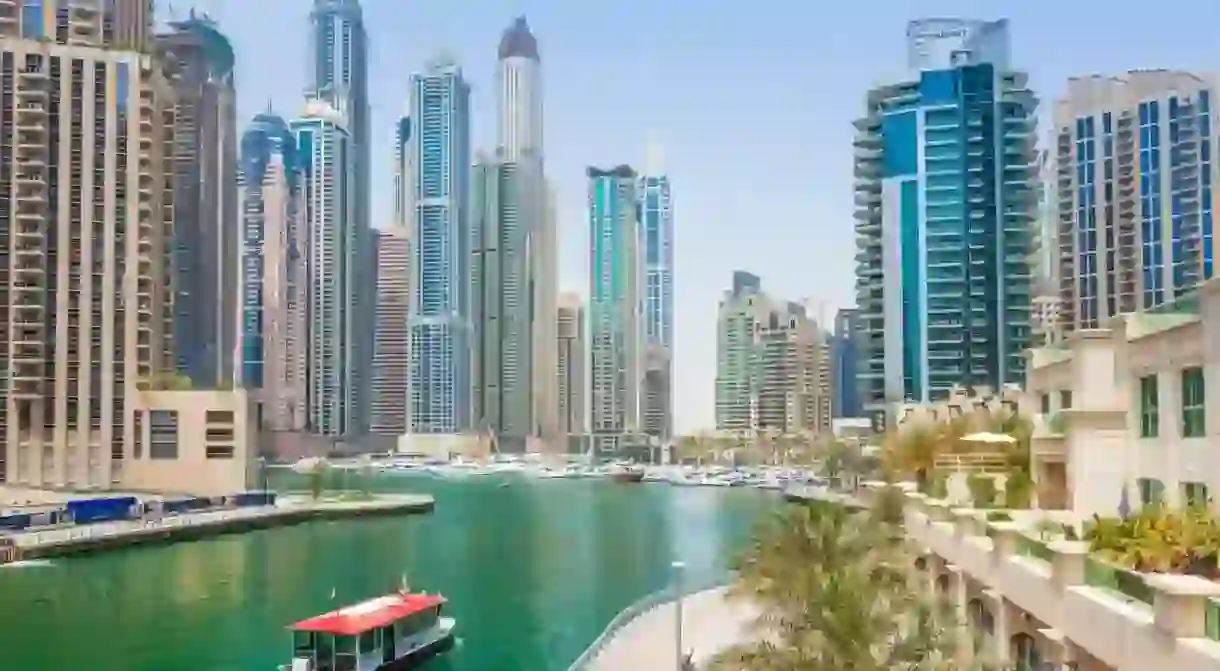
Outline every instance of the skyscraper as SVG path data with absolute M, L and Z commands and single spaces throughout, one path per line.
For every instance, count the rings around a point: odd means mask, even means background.
M 458 65 L 447 57 L 438 57 L 427 64 L 425 72 L 412 76 L 410 116 L 412 120 L 411 159 L 412 170 L 411 201 L 413 219 L 410 318 L 411 343 L 408 418 L 408 433 L 451 434 L 469 429 L 471 421 L 471 339 L 470 294 L 471 230 L 468 209 L 471 162 L 469 88 Z
M 644 432 L 666 441 L 672 435 L 673 425 L 671 388 L 673 357 L 673 214 L 669 179 L 662 172 L 654 149 L 650 158 L 649 173 L 640 177 L 637 187 L 644 244 L 645 285 L 644 302 L 644 317 L 646 337 L 644 392 Z
M 178 371 L 188 376 L 195 385 L 209 389 L 234 383 L 238 304 L 237 295 L 240 237 L 236 188 L 237 152 L 236 97 L 234 86 L 234 54 L 230 44 L 212 21 L 191 11 L 189 20 L 170 23 L 171 32 L 156 36 L 157 47 L 170 62 L 176 102 L 174 112 L 174 242 L 173 279 L 175 294 L 174 338 Z
M 856 284 L 860 316 L 861 380 L 863 399 L 870 409 L 906 400 L 923 401 L 945 398 L 954 384 L 997 388 L 1024 380 L 1023 351 L 1030 342 L 1031 275 L 1029 265 L 1032 221 L 1036 215 L 1035 173 L 1036 97 L 1028 88 L 1026 74 L 1010 69 L 1008 23 L 934 18 L 910 23 L 907 32 L 910 74 L 902 80 L 878 86 L 867 94 L 865 116 L 855 122 L 856 230 L 858 242 Z
M 307 98 L 326 100 L 345 117 L 351 145 L 351 182 L 348 187 L 352 204 L 352 226 L 357 272 L 353 275 L 352 310 L 356 329 L 353 334 L 356 359 L 352 374 L 352 401 L 355 405 L 353 420 L 345 429 L 352 433 L 361 433 L 367 428 L 371 375 L 370 365 L 373 343 L 376 283 L 376 270 L 374 242 L 370 232 L 371 185 L 370 178 L 370 112 L 368 96 L 368 54 L 367 37 L 359 0 L 314 0 L 311 13 L 310 56 L 312 66 Z
M 260 390 L 264 410 L 263 419 L 268 428 L 281 431 L 298 430 L 305 428 L 310 278 L 305 159 L 286 121 L 269 112 L 256 115 L 242 137 L 239 188 L 242 236 L 240 289 L 241 311 L 238 381 L 243 388 Z
M 536 160 L 520 163 L 495 161 L 483 155 L 473 169 L 471 214 L 473 241 L 471 276 L 471 318 L 473 326 L 472 410 L 475 427 L 498 436 L 501 451 L 524 452 L 531 437 L 536 436 L 533 391 L 534 323 L 530 249 L 531 223 L 539 218 L 535 207 L 538 203 L 532 190 L 537 185 Z
M 291 123 L 305 167 L 305 183 L 308 218 L 310 291 L 308 301 L 309 328 L 306 426 L 316 434 L 336 437 L 349 434 L 357 421 L 354 385 L 358 339 L 354 333 L 358 326 L 352 308 L 355 304 L 359 245 L 349 188 L 352 184 L 352 152 L 346 117 L 324 100 L 308 101 L 302 116 Z
M 626 445 L 630 436 L 641 432 L 642 379 L 646 338 L 643 316 L 643 238 L 638 216 L 637 173 L 628 165 L 605 170 L 590 167 L 587 172 L 589 181 L 588 202 L 590 241 L 589 341 L 590 429 L 595 450 L 614 451 Z
M 556 358 L 557 242 L 551 198 L 544 168 L 543 97 L 542 64 L 537 41 L 524 16 L 519 16 L 505 29 L 498 46 L 497 99 L 498 146 L 496 159 L 505 165 L 513 165 L 517 192 L 516 222 L 510 227 L 523 233 L 524 280 L 528 295 L 523 308 L 528 313 L 525 340 L 529 353 L 528 384 L 519 390 L 530 400 L 528 435 L 550 442 L 557 438 Z
M 410 296 L 410 264 L 411 254 L 409 232 L 405 227 L 394 225 L 374 233 L 377 244 L 378 279 L 373 364 L 372 393 L 370 419 L 370 433 L 381 436 L 400 436 L 407 432 L 407 407 L 409 367 L 409 346 L 408 315 Z
M 574 292 L 559 295 L 557 333 L 557 358 L 558 374 L 557 395 L 559 402 L 559 432 L 565 443 L 570 436 L 583 435 L 586 431 L 587 383 L 586 370 L 586 316 L 583 298 Z
M 125 465 L 142 454 L 143 434 L 136 395 L 172 363 L 166 326 L 172 316 L 167 248 L 172 234 L 170 128 L 163 122 L 171 110 L 172 91 L 149 47 L 153 16 L 147 0 L 117 0 L 100 11 L 74 13 L 66 3 L 47 0 L 24 8 L 20 21 L 0 22 L 0 104 L 6 112 L 0 116 L 0 207 L 8 252 L 0 257 L 0 282 L 8 298 L 0 316 L 0 359 L 7 370 L 0 388 L 0 481 L 36 487 L 106 489 L 121 481 Z
M 830 352 L 827 335 L 808 315 L 804 305 L 777 300 L 763 293 L 757 276 L 737 270 L 734 274 L 733 289 L 726 292 L 720 304 L 718 323 L 716 389 L 716 429 L 743 432 L 769 431 L 782 434 L 823 433 L 830 431 L 832 413 Z
M 1209 110 L 1216 83 L 1186 71 L 1133 71 L 1121 77 L 1089 77 L 1069 80 L 1066 96 L 1055 105 L 1054 161 L 1059 189 L 1054 209 L 1058 232 L 1060 320 L 1064 331 L 1105 327 L 1110 317 L 1124 313 L 1153 309 L 1186 296 L 1214 274 L 1214 220 L 1217 206 L 1213 185 L 1220 176 L 1216 127 Z

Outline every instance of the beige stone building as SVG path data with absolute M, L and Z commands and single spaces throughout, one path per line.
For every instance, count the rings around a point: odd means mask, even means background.
M 204 496 L 222 496 L 265 486 L 260 480 L 261 465 L 258 459 L 259 403 L 244 390 L 227 391 L 137 391 L 134 397 L 136 435 L 130 459 L 125 463 L 120 487 L 128 490 L 166 492 Z
M 195 482 L 201 491 L 219 483 L 242 490 L 246 479 L 202 474 L 187 460 L 170 467 L 149 468 L 141 440 L 148 432 L 148 411 L 165 407 L 228 410 L 244 395 L 208 397 L 139 391 L 171 366 L 173 312 L 169 255 L 173 235 L 171 153 L 174 108 L 172 90 L 150 45 L 153 18 L 150 0 L 114 0 L 109 3 L 43 0 L 42 22 L 18 14 L 19 3 L 0 1 L 0 110 L 0 152 L 0 227 L 7 250 L 0 258 L 0 286 L 8 297 L 0 311 L 0 360 L 6 368 L 0 383 L 0 485 L 75 490 L 147 489 L 170 490 Z M 234 434 L 232 459 L 239 460 L 249 435 L 243 430 Z

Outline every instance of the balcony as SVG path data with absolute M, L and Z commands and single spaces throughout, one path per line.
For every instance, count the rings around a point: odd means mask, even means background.
M 994 624 L 993 639 L 1004 643 L 1019 636 L 1031 636 L 1044 658 L 1058 664 L 1079 663 L 1081 669 L 1173 669 L 1177 671 L 1202 671 L 1220 668 L 1220 642 L 1207 637 L 1212 598 L 1220 597 L 1220 585 L 1199 577 L 1163 574 L 1138 574 L 1111 565 L 1090 556 L 1087 543 L 1062 540 L 1063 533 L 1045 530 L 1075 524 L 1066 515 L 1047 511 L 1005 511 L 1002 517 L 994 512 L 957 508 L 917 493 L 909 493 L 905 517 L 908 539 L 925 552 L 915 566 L 924 572 L 928 587 L 948 593 L 961 613 L 982 594 Z M 1006 657 L 1008 645 L 1001 645 L 997 652 Z M 1006 517 L 1013 521 L 992 521 Z

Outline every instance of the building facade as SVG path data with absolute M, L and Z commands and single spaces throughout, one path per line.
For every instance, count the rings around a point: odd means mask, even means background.
M 565 293 L 559 296 L 557 328 L 557 395 L 559 403 L 559 429 L 561 437 L 584 435 L 587 430 L 587 396 L 588 392 L 586 370 L 586 317 L 584 300 L 579 294 Z
M 409 232 L 405 227 L 396 225 L 376 232 L 378 277 L 370 423 L 370 433 L 381 436 L 399 436 L 407 433 L 407 406 L 409 371 L 409 336 L 410 270 L 411 250 Z
M 555 356 L 558 284 L 556 223 L 553 208 L 553 199 L 544 169 L 544 141 L 543 72 L 538 43 L 524 16 L 518 16 L 503 32 L 498 48 L 497 88 L 498 161 L 517 166 L 521 204 L 518 208 L 519 223 L 527 232 L 526 278 L 531 287 L 531 322 L 528 327 L 530 403 L 530 436 L 538 438 L 541 445 L 554 444 L 558 430 Z
M 669 178 L 662 174 L 647 174 L 639 178 L 637 189 L 643 238 L 645 278 L 644 297 L 644 318 L 646 337 L 644 408 L 644 432 L 663 441 L 669 439 L 673 433 L 673 408 L 671 387 L 673 371 L 673 211 Z M 660 166 L 650 166 L 650 172 L 660 173 Z
M 471 234 L 469 210 L 470 164 L 470 92 L 459 65 L 443 56 L 429 62 L 425 71 L 412 77 L 411 112 L 413 127 L 410 162 L 413 167 L 411 190 L 412 242 L 410 320 L 410 365 L 408 419 L 408 434 L 455 434 L 471 427 L 471 343 L 470 294 Z
M 178 372 L 190 378 L 195 386 L 204 388 L 231 387 L 236 375 L 239 256 L 241 243 L 236 186 L 238 132 L 236 122 L 236 95 L 234 85 L 234 55 L 231 45 L 212 21 L 191 11 L 189 20 L 170 23 L 170 32 L 156 36 L 156 46 L 169 64 L 175 93 L 174 164 L 174 338 Z
M 726 292 L 720 304 L 718 319 L 716 391 L 716 430 L 751 434 L 764 431 L 782 434 L 825 433 L 831 430 L 832 408 L 832 378 L 829 337 L 808 315 L 804 305 L 774 299 L 762 292 L 759 277 L 738 270 L 734 275 L 732 289 Z
M 854 309 L 842 309 L 837 312 L 834 319 L 834 327 L 831 346 L 831 354 L 833 397 L 832 402 L 834 418 L 861 417 L 863 413 L 857 376 L 859 365 L 857 340 L 858 318 L 859 312 Z
M 352 153 L 350 182 L 347 187 L 352 203 L 351 233 L 354 238 L 353 252 L 357 260 L 356 271 L 353 276 L 353 304 L 348 308 L 357 327 L 353 335 L 356 358 L 352 371 L 352 402 L 355 406 L 351 422 L 345 429 L 352 434 L 364 433 L 368 422 L 375 305 L 376 279 L 375 244 L 371 234 L 370 113 L 368 86 L 368 40 L 359 0 L 314 0 L 310 18 L 309 60 L 311 64 L 307 98 L 326 101 L 346 118 Z
M 306 200 L 306 157 L 298 150 L 296 138 L 285 119 L 270 113 L 256 115 L 242 137 L 240 171 L 238 181 L 242 233 L 240 289 L 241 310 L 238 373 L 239 386 L 252 390 L 263 403 L 263 424 L 276 431 L 301 430 L 306 426 L 308 364 L 310 275 L 310 247 Z
M 1213 220 L 1220 203 L 1212 186 L 1219 177 L 1217 132 L 1210 115 L 1210 102 L 1215 90 L 1214 81 L 1185 71 L 1133 71 L 1121 77 L 1090 77 L 1070 80 L 1065 97 L 1056 104 L 1054 152 L 1059 193 L 1055 205 L 1059 251 L 1059 292 L 1062 326 L 1065 332 L 1102 327 L 1115 315 L 1158 308 L 1189 294 L 1213 273 L 1214 243 Z
M 941 19 L 913 22 L 908 26 L 909 76 L 877 87 L 866 95 L 866 115 L 856 121 L 855 147 L 857 260 L 856 285 L 860 320 L 861 392 L 870 409 L 908 400 L 920 401 L 942 399 L 955 384 L 997 387 L 1024 379 L 1024 352 L 1030 341 L 1031 279 L 1031 231 L 1036 214 L 1036 97 L 1028 88 L 1026 74 L 1010 68 L 1008 23 Z
M 313 433 L 335 437 L 349 435 L 357 424 L 357 407 L 354 395 L 358 324 L 351 308 L 356 302 L 359 242 L 349 190 L 353 157 L 346 117 L 324 100 L 311 100 L 300 118 L 290 122 L 304 165 L 308 236 L 310 241 L 308 263 L 311 290 L 308 295 L 308 371 L 306 425 Z
M 0 23 L 0 107 L 13 112 L 0 116 L 0 214 L 6 252 L 0 259 L 0 282 L 9 297 L 0 315 L 5 336 L 0 342 L 0 359 L 8 370 L 0 385 L 0 482 L 43 488 L 106 489 L 123 485 L 126 465 L 144 450 L 142 417 L 136 410 L 136 393 L 172 365 L 172 335 L 165 331 L 173 318 L 169 260 L 172 243 L 172 123 L 172 89 L 151 49 L 152 10 L 145 1 L 119 0 L 102 11 L 74 12 L 67 3 L 50 1 L 25 9 L 19 21 Z
M 473 233 L 471 268 L 471 318 L 473 334 L 472 396 L 471 403 L 474 428 L 497 437 L 499 449 L 508 452 L 522 452 L 537 433 L 534 398 L 534 328 L 535 324 L 530 246 L 533 230 L 531 223 L 538 221 L 537 202 L 533 192 L 537 185 L 537 162 L 500 162 L 484 156 L 475 163 L 472 175 L 472 201 L 470 211 Z
M 395 132 L 394 177 L 394 200 L 393 225 L 406 227 L 410 232 L 410 195 L 411 173 L 410 159 L 411 121 L 409 116 L 402 116 L 397 120 Z
M 625 446 L 626 436 L 641 432 L 641 410 L 645 336 L 643 308 L 643 238 L 638 217 L 637 174 L 631 167 L 623 165 L 607 170 L 589 167 L 588 205 L 590 237 L 590 279 L 587 327 L 589 331 L 589 419 L 593 448 L 599 451 L 615 451 Z

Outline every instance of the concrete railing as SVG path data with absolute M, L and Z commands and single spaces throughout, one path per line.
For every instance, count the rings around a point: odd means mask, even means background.
M 590 667 L 597 657 L 623 628 L 640 617 L 663 605 L 676 601 L 674 586 L 670 585 L 647 595 L 629 605 L 617 614 L 587 649 L 568 667 L 568 671 L 584 671 Z M 719 573 L 708 579 L 690 584 L 683 583 L 682 588 L 684 597 L 699 592 L 729 584 L 733 578 L 733 573 Z
M 1210 599 L 1220 595 L 1220 584 L 1193 576 L 1131 572 L 1104 564 L 1090 555 L 1087 543 L 1068 541 L 1040 542 L 1015 522 L 989 522 L 975 510 L 953 508 L 948 503 L 909 492 L 905 514 L 908 537 L 983 589 L 991 591 L 1093 657 L 1114 669 L 1173 669 L 1177 671 L 1220 671 L 1220 642 L 1208 638 Z

